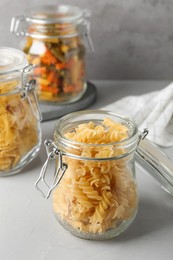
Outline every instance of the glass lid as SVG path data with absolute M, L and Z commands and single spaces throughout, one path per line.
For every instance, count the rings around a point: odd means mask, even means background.
M 27 60 L 26 56 L 23 52 L 16 49 L 11 48 L 7 47 L 1 47 L 0 45 L 0 75 L 2 75 L 12 73 L 21 70 L 25 67 L 26 67 L 27 63 L 28 63 Z

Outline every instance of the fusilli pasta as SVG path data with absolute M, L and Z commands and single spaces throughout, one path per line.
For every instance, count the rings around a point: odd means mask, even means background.
M 81 232 L 88 232 L 94 234 L 101 233 L 113 228 L 132 216 L 136 210 L 137 204 L 137 194 L 136 185 L 133 179 L 132 174 L 127 162 L 132 159 L 130 156 L 114 160 L 109 160 L 110 157 L 116 157 L 117 155 L 121 155 L 126 152 L 121 148 L 112 148 L 112 146 L 86 147 L 81 145 L 80 155 L 84 157 L 97 159 L 96 161 L 88 160 L 79 160 L 71 158 L 66 158 L 68 169 L 53 194 L 53 204 L 55 213 L 64 221 Z M 119 123 L 114 122 L 107 117 L 100 125 L 95 125 L 93 121 L 86 124 L 81 124 L 72 132 L 66 133 L 64 137 L 78 142 L 90 144 L 109 144 L 113 142 L 117 142 L 128 138 L 128 134 L 127 127 Z M 99 158 L 106 158 L 103 161 L 99 161 Z

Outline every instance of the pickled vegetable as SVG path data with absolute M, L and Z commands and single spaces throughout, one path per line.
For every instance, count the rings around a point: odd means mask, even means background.
M 28 37 L 26 45 L 23 51 L 27 54 L 28 62 L 37 65 L 34 72 L 35 79 L 37 80 L 38 89 L 37 90 L 38 97 L 40 101 L 61 102 L 68 102 L 75 101 L 78 97 L 84 93 L 85 89 L 85 63 L 84 59 L 85 53 L 85 49 L 83 43 L 81 39 L 78 35 L 72 37 L 68 37 L 62 38 L 62 34 L 60 38 L 56 37 L 50 38 L 49 39 L 50 29 L 55 30 L 55 25 L 47 29 L 45 39 L 37 39 L 33 37 Z

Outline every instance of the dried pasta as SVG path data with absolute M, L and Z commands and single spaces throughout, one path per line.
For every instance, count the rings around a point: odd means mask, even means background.
M 117 160 L 106 160 L 100 161 L 99 158 L 107 158 L 121 155 L 126 152 L 121 148 L 112 148 L 112 146 L 103 146 L 102 144 L 109 144 L 113 142 L 117 142 L 128 138 L 128 131 L 127 127 L 108 118 L 106 118 L 100 125 L 96 125 L 92 122 L 85 124 L 81 124 L 72 132 L 65 133 L 65 137 L 72 140 L 86 144 L 99 144 L 101 145 L 93 147 L 81 145 L 80 149 L 80 155 L 84 157 L 97 159 L 99 160 L 79 160 L 67 157 L 65 159 L 68 167 L 61 181 L 53 193 L 53 205 L 55 213 L 62 222 L 66 222 L 75 229 L 79 230 L 79 232 L 88 232 L 92 234 L 99 234 L 119 226 L 122 222 L 131 218 L 135 214 L 137 205 L 137 194 L 136 185 L 129 166 L 129 161 L 132 159 L 130 154 L 128 157 L 123 157 Z
M 6 172 L 15 167 L 28 152 L 37 144 L 38 140 L 37 127 L 37 123 L 30 108 L 29 102 L 25 99 L 23 100 L 20 93 L 13 94 L 9 95 L 5 95 L 5 90 L 6 92 L 14 89 L 18 84 L 17 80 L 16 81 L 0 84 L 0 94 L 4 94 L 4 95 L 0 96 L 0 174 Z

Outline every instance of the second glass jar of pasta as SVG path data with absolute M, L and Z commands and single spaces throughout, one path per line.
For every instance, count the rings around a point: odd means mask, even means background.
M 75 6 L 61 5 L 59 6 L 43 6 L 30 10 L 23 16 L 17 17 L 12 19 L 11 27 L 11 31 L 18 36 L 26 36 L 27 38 L 24 50 L 30 63 L 37 65 L 34 73 L 38 84 L 38 90 L 37 92 L 39 100 L 45 102 L 60 104 L 73 102 L 79 99 L 84 93 L 86 89 L 85 54 L 84 38 L 90 43 L 91 43 L 89 35 L 89 23 L 88 18 L 90 13 Z
M 134 158 L 134 153 L 139 141 L 139 136 L 137 126 L 135 123 L 129 120 L 105 111 L 80 111 L 82 112 L 72 113 L 65 116 L 58 121 L 55 128 L 54 141 L 46 140 L 45 145 L 47 149 L 48 158 L 42 169 L 39 179 L 36 183 L 36 187 L 41 190 L 44 196 L 48 198 L 53 189 L 53 209 L 55 216 L 62 226 L 76 236 L 86 239 L 99 240 L 109 239 L 116 236 L 125 230 L 132 222 L 136 215 L 138 207 L 138 195 L 135 175 Z M 48 170 L 51 159 L 55 159 L 56 170 Z M 40 187 L 40 181 L 44 182 L 46 188 L 50 187 L 46 195 Z M 45 175 L 54 176 L 52 185 L 48 184 Z
M 26 55 L 22 52 L 12 48 L 0 47 L 0 176 L 5 176 L 14 174 L 20 171 L 38 154 L 41 144 L 41 130 L 40 121 L 41 117 L 35 93 L 35 81 L 32 75 L 33 66 L 29 65 L 26 58 Z

